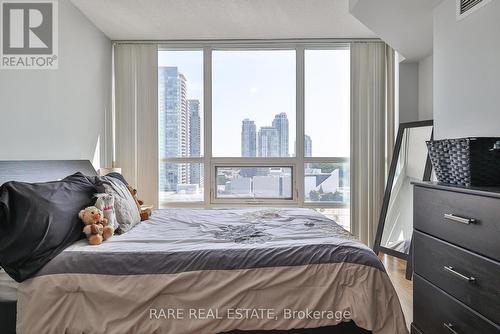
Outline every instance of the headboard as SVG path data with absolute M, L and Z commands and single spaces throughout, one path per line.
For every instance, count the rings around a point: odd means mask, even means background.
M 77 172 L 81 172 L 85 175 L 94 176 L 97 174 L 90 161 L 86 160 L 24 160 L 20 161 L 0 161 L 0 185 L 9 181 L 17 181 L 34 183 L 35 182 L 45 182 L 58 180 Z

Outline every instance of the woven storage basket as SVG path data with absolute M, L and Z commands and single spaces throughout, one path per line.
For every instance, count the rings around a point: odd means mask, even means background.
M 470 138 L 450 139 L 431 141 L 427 141 L 427 145 L 431 161 L 436 175 L 439 182 L 455 185 L 466 186 L 500 186 L 500 149 L 493 149 L 496 143 L 500 141 L 499 137 L 481 137 L 479 138 Z

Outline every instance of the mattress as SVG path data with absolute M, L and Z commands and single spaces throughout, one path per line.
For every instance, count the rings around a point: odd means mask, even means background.
M 378 334 L 408 333 L 396 293 L 382 264 L 373 252 L 334 222 L 313 210 L 296 208 L 291 209 L 253 208 L 249 209 L 168 209 L 155 211 L 150 220 L 141 223 L 125 234 L 114 237 L 99 246 L 89 246 L 84 239 L 69 247 L 53 259 L 32 278 L 22 283 L 18 291 L 17 333 L 177 333 L 218 333 L 235 329 L 255 330 L 305 328 L 335 325 L 342 321 L 354 321 L 356 325 Z

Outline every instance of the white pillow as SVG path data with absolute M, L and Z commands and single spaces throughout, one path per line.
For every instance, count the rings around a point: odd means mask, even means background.
M 119 234 L 125 233 L 141 221 L 140 215 L 135 201 L 125 184 L 116 178 L 105 176 L 104 188 L 106 193 L 113 195 L 115 200 L 114 206 L 118 227 L 116 232 Z

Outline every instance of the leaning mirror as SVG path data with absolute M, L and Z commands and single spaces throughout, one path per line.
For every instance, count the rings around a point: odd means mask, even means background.
M 400 124 L 388 176 L 374 248 L 375 253 L 382 252 L 408 261 L 413 231 L 413 189 L 412 182 L 430 180 L 431 166 L 427 151 L 426 141 L 431 140 L 433 135 L 433 121 L 420 121 Z

